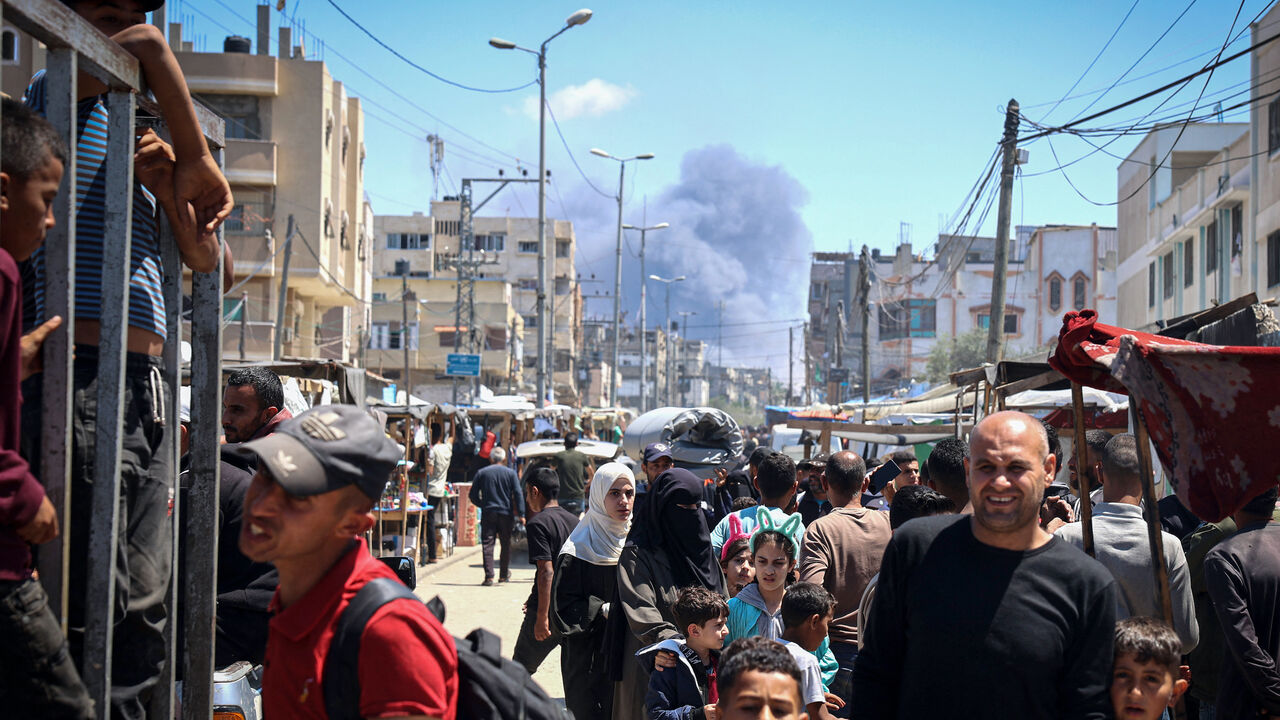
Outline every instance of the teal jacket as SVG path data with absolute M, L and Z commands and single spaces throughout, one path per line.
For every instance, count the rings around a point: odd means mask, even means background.
M 725 641 L 725 647 L 738 638 L 760 635 L 776 640 L 781 639 L 783 624 L 780 611 L 770 616 L 766 615 L 765 603 L 758 589 L 757 584 L 753 582 L 745 587 L 734 597 L 728 601 L 729 615 L 726 623 L 729 633 Z M 824 690 L 828 691 L 840 667 L 830 648 L 829 638 L 827 637 L 813 654 L 817 660 L 822 673 L 822 679 Z

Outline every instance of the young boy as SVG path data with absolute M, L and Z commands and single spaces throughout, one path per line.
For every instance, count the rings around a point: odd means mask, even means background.
M 57 194 L 67 156 L 66 145 L 46 121 L 12 100 L 4 99 L 2 109 L 0 163 L 0 386 L 8 389 L 0 394 L 0 675 L 6 679 L 0 686 L 0 706 L 14 717 L 92 718 L 93 705 L 68 654 L 66 641 L 41 585 L 32 576 L 30 545 L 47 542 L 58 535 L 57 513 L 18 449 L 21 394 L 16 390 L 43 338 L 61 322 L 55 317 L 26 338 L 20 338 L 22 307 L 21 285 L 15 261 L 25 260 L 43 242 L 47 229 L 53 226 L 52 201 Z
M 671 610 L 685 638 L 670 638 L 637 651 L 637 658 L 651 673 L 645 705 L 650 720 L 718 720 L 716 672 L 719 652 L 728 633 L 726 626 L 729 606 L 722 595 L 700 586 L 681 589 Z M 674 653 L 679 661 L 675 667 L 662 672 L 653 672 L 654 658 L 660 650 Z
M 821 671 L 813 654 L 827 637 L 835 603 L 834 597 L 822 586 L 807 582 L 798 582 L 788 588 L 782 600 L 781 611 L 784 627 L 781 638 L 786 648 L 794 657 L 801 673 L 801 694 L 810 718 L 814 720 L 829 720 L 833 718 L 828 709 L 828 705 L 837 710 L 845 704 L 838 696 L 826 692 L 822 683 Z
M 759 636 L 751 636 L 734 641 L 725 651 L 718 681 L 720 691 L 718 704 L 719 720 L 758 720 L 765 717 L 774 720 L 809 720 L 800 696 L 801 673 L 792 654 L 778 642 Z
M 1159 720 L 1188 687 L 1188 681 L 1180 678 L 1181 671 L 1180 664 L 1181 641 L 1173 629 L 1164 623 L 1150 617 L 1129 617 L 1116 624 L 1115 659 L 1110 693 L 1115 714 L 1117 719 Z
M 181 68 L 158 27 L 147 23 L 147 13 L 162 7 L 164 0 L 63 0 L 74 12 L 137 59 L 143 78 L 159 105 L 172 141 L 172 148 L 150 130 L 135 130 L 134 178 L 126 317 L 104 318 L 102 291 L 105 274 L 119 272 L 119 267 L 103 267 L 100 257 L 124 238 L 107 236 L 103 221 L 112 190 L 107 187 L 105 165 L 111 120 L 106 85 L 85 71 L 77 74 L 78 114 L 74 148 L 77 171 L 74 284 L 74 359 L 71 463 L 70 553 L 67 620 L 72 655 L 79 661 L 83 656 L 89 527 L 95 475 L 98 356 L 103 321 L 125 321 L 127 328 L 120 473 L 120 519 L 116 566 L 122 570 L 116 585 L 110 715 L 133 720 L 144 717 L 165 658 L 166 591 L 170 583 L 172 543 L 168 520 L 176 468 L 161 448 L 178 425 L 168 419 L 173 390 L 162 377 L 169 313 L 180 311 L 164 303 L 163 277 L 181 274 L 181 268 L 163 266 L 158 210 L 167 215 L 181 262 L 199 273 L 215 270 L 221 250 L 215 231 L 233 207 L 232 193 L 205 142 Z M 46 319 L 44 256 L 37 251 L 23 273 L 30 327 Z M 38 378 L 29 378 L 22 422 L 32 436 L 27 449 L 37 458 L 41 408 Z M 44 115 L 52 88 L 44 71 L 33 77 L 23 102 L 36 112 Z

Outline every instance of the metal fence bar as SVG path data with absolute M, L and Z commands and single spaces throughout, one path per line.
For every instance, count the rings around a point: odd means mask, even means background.
M 67 5 L 53 0 L 5 0 L 4 21 L 26 32 L 50 48 L 73 48 L 79 55 L 80 68 L 115 89 L 141 88 L 141 69 L 135 57 L 115 43 L 107 39 Z
M 191 445 L 187 502 L 188 516 L 182 523 L 182 540 L 186 548 L 186 626 L 184 656 L 183 720 L 207 720 L 212 714 L 214 637 L 220 477 L 220 450 L 217 440 L 221 432 L 221 360 L 223 327 L 222 308 L 224 255 L 220 252 L 213 272 L 192 274 L 191 437 L 203 439 Z M 213 158 L 222 166 L 223 151 L 216 147 Z M 219 228 L 219 244 L 221 248 L 222 232 Z
M 101 330 L 98 351 L 96 434 L 91 524 L 89 530 L 88 582 L 85 603 L 85 635 L 82 676 L 102 718 L 110 717 L 111 670 L 120 496 L 121 440 L 123 424 L 123 394 L 128 316 L 128 288 L 132 231 L 135 100 L 132 90 L 112 90 L 108 95 L 108 137 L 106 161 L 106 201 L 103 235 Z
M 176 481 L 179 465 L 181 391 L 181 347 L 183 283 L 182 264 L 167 216 L 161 210 L 158 215 L 160 254 L 164 271 L 163 288 L 166 310 L 166 339 L 162 359 L 164 376 L 167 384 L 172 390 L 172 403 L 164 414 L 169 420 L 164 429 L 164 440 L 159 452 L 174 474 L 173 499 L 169 527 L 171 542 L 171 577 L 165 605 L 168 610 L 168 616 L 163 633 L 166 659 L 149 708 L 151 718 L 173 718 L 176 659 L 176 637 L 179 602 L 179 531 L 181 520 L 180 490 Z
M 61 620 L 65 633 L 68 602 L 66 593 L 70 547 L 67 537 L 72 530 L 70 520 L 70 461 L 72 401 L 72 348 L 74 333 L 74 285 L 76 178 L 76 155 L 72 146 L 69 150 L 62 180 L 54 205 L 55 225 L 47 235 L 43 249 L 45 284 L 44 306 L 47 316 L 60 315 L 63 319 L 62 328 L 48 337 L 43 344 L 42 413 L 39 444 L 41 451 L 39 472 L 48 497 L 57 510 L 61 532 L 57 538 L 38 549 L 38 568 L 50 605 Z M 73 49 L 50 48 L 47 56 L 46 89 L 46 116 L 61 137 L 74 139 L 77 134 L 77 54 Z

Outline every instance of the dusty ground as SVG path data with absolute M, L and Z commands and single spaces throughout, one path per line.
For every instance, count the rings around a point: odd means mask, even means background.
M 451 556 L 436 564 L 420 568 L 416 593 L 425 600 L 439 594 L 447 607 L 445 627 L 455 636 L 463 637 L 476 627 L 484 627 L 502 638 L 502 654 L 509 658 L 513 651 L 523 617 L 522 606 L 533 588 L 534 569 L 527 561 L 527 552 L 523 544 L 513 549 L 511 567 L 512 581 L 488 587 L 480 586 L 484 576 L 480 547 L 457 547 Z M 550 653 L 533 677 L 552 698 L 564 699 L 558 647 Z

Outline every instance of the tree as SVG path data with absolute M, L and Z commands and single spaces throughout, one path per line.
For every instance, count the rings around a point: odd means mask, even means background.
M 962 335 L 951 337 L 944 341 L 939 341 L 930 352 L 926 367 L 926 375 L 931 382 L 946 382 L 950 373 L 960 370 L 978 367 L 985 362 L 987 333 L 986 329 L 977 328 Z

